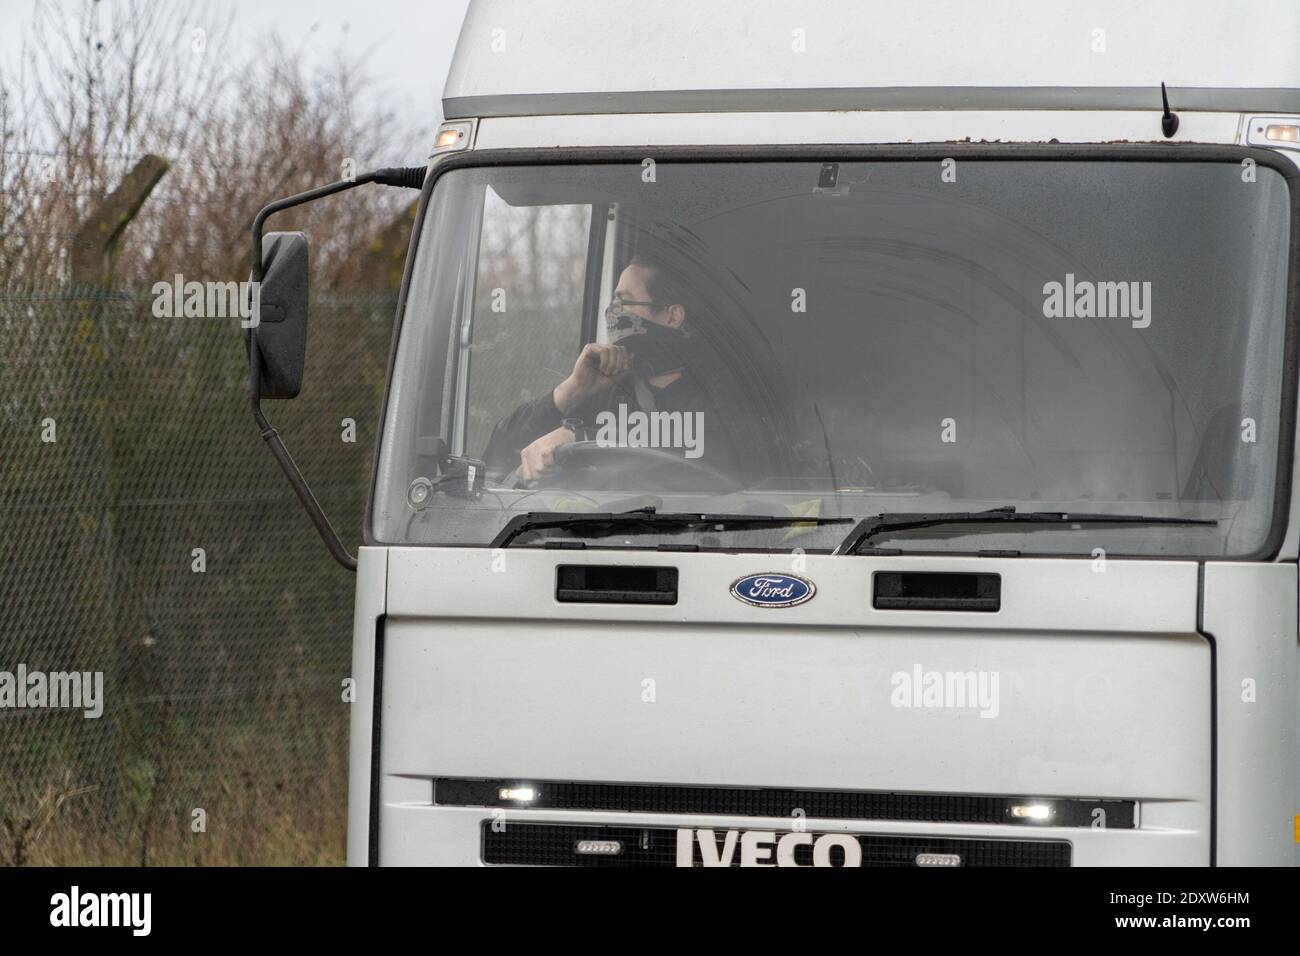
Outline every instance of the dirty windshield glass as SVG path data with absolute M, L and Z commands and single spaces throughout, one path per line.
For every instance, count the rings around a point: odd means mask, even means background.
M 425 218 L 400 332 L 372 514 L 373 538 L 386 543 L 486 545 L 519 513 L 659 511 L 858 519 L 883 512 L 1058 511 L 1207 519 L 1198 524 L 969 524 L 878 533 L 870 547 L 922 551 L 1241 556 L 1258 552 L 1268 535 L 1289 414 L 1282 408 L 1289 215 L 1288 182 L 1274 170 L 1205 161 L 921 161 L 645 163 L 462 168 L 440 177 Z M 560 538 L 600 545 L 832 550 L 847 531 L 839 524 L 647 527 L 598 539 L 552 524 L 518 537 L 516 547 Z

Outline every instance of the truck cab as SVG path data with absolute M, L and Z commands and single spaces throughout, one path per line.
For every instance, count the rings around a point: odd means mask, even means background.
M 1296 325 L 1300 288 L 1300 9 L 1260 0 L 1246 13 L 1207 4 L 1097 2 L 1086 14 L 1023 3 L 990 14 L 959 3 L 915 7 L 830 0 L 809 11 L 736 0 L 706 4 L 471 2 L 445 89 L 443 124 L 425 172 L 400 298 L 364 543 L 356 558 L 348 855 L 351 865 L 786 866 L 956 866 L 1291 865 L 1295 857 L 1297 685 Z

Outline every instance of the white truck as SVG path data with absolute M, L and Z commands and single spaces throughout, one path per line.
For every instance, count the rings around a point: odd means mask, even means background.
M 253 230 L 261 322 L 249 332 L 252 401 L 259 425 L 336 558 L 356 570 L 348 857 L 351 864 L 634 866 L 1056 866 L 1293 864 L 1297 822 L 1297 314 L 1300 309 L 1300 6 L 1286 0 L 1090 4 L 729 0 L 475 0 L 467 15 L 443 96 L 446 117 L 426 168 L 380 171 L 269 205 Z M 338 540 L 261 406 L 298 393 L 306 338 L 306 237 L 261 232 L 273 212 L 366 182 L 422 189 L 401 292 L 364 545 L 354 559 Z

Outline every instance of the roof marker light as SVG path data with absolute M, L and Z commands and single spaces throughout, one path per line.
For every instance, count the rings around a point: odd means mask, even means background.
M 431 154 L 437 154 L 454 151 L 464 150 L 469 146 L 472 130 L 472 124 L 465 122 L 444 123 L 440 128 L 435 139 Z
M 1300 150 L 1300 116 L 1272 115 L 1247 116 L 1243 132 L 1245 145 L 1292 151 Z

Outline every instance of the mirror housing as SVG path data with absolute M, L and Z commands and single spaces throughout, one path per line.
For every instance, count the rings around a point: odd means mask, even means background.
M 262 276 L 260 287 L 255 287 L 254 324 L 250 329 L 250 353 L 254 344 L 259 362 L 255 372 L 259 398 L 292 399 L 298 395 L 302 384 L 307 335 L 309 270 L 309 246 L 307 236 L 301 232 L 268 233 L 262 240 Z

